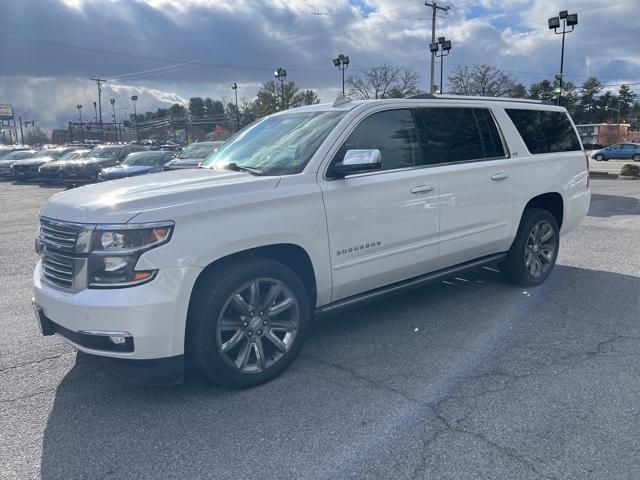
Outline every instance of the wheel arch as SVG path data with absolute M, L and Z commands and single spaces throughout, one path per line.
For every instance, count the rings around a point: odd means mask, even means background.
M 314 307 L 317 297 L 317 287 L 316 274 L 310 257 L 306 250 L 297 244 L 287 243 L 278 243 L 251 248 L 226 255 L 211 262 L 201 271 L 196 280 L 191 292 L 189 305 L 191 309 L 191 304 L 199 289 L 205 284 L 207 279 L 217 270 L 232 263 L 255 258 L 268 258 L 279 262 L 291 268 L 301 279 L 308 289 L 310 304 Z
M 564 218 L 564 200 L 561 194 L 557 192 L 548 192 L 536 196 L 529 200 L 525 206 L 521 215 L 520 221 L 521 223 L 525 212 L 527 209 L 536 208 L 547 210 L 553 215 L 558 225 L 558 228 L 561 229 Z

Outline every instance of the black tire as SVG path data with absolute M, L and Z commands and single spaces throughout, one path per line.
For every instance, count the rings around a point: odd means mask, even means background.
M 519 227 L 517 235 L 504 261 L 501 265 L 501 269 L 504 276 L 510 283 L 528 287 L 540 285 L 546 280 L 554 268 L 560 244 L 559 229 L 555 217 L 547 210 L 535 208 L 529 208 L 524 211 Z M 532 273 L 526 259 L 529 251 L 529 262 L 531 262 L 531 251 L 529 246 L 530 236 L 534 234 L 534 229 L 537 225 L 546 224 L 550 225 L 555 241 L 555 245 L 548 261 L 540 259 L 539 264 L 545 263 L 545 268 L 541 267 L 537 275 Z M 538 255 L 539 244 L 537 245 L 536 255 Z
M 640 154 L 634 154 L 632 158 L 634 162 L 640 162 Z
M 193 294 L 188 315 L 186 348 L 188 361 L 194 364 L 211 380 L 226 387 L 237 388 L 249 388 L 268 382 L 282 373 L 292 362 L 302 346 L 311 323 L 311 307 L 308 292 L 303 282 L 295 272 L 284 264 L 268 258 L 255 258 L 232 262 L 206 274 Z M 295 298 L 298 317 L 297 329 L 289 349 L 284 353 L 275 351 L 279 356 L 272 365 L 264 367 L 262 371 L 250 373 L 244 373 L 229 363 L 229 357 L 222 353 L 219 343 L 219 334 L 218 325 L 223 313 L 223 309 L 238 290 L 252 281 L 265 278 L 272 279 L 282 283 Z M 274 346 L 266 340 L 266 330 L 261 345 L 264 353 L 268 345 Z M 246 327 L 244 341 L 250 342 L 246 334 L 252 327 Z M 253 341 L 258 341 L 254 336 Z
M 605 158 L 602 154 L 598 154 L 595 156 L 595 160 L 598 161 L 604 161 L 605 159 Z

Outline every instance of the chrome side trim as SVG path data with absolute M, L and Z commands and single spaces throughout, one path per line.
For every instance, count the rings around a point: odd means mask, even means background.
M 343 299 L 315 309 L 315 316 L 319 318 L 352 308 L 364 304 L 384 298 L 413 289 L 473 270 L 491 264 L 501 261 L 506 257 L 506 253 L 501 253 L 484 257 L 468 262 L 433 272 L 372 290 Z

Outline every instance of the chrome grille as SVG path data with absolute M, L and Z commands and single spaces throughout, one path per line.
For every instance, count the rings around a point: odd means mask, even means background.
M 69 223 L 42 217 L 40 223 L 39 236 L 38 240 L 41 244 L 40 253 L 42 260 L 42 271 L 43 281 L 52 286 L 63 289 L 77 291 L 84 287 L 85 282 L 82 276 L 87 274 L 85 270 L 90 238 L 94 226 Z
M 71 289 L 73 286 L 75 259 L 53 253 L 47 250 L 46 249 L 42 257 L 42 270 L 44 279 L 50 284 L 67 289 Z
M 41 219 L 41 242 L 52 248 L 70 251 L 76 250 L 75 249 L 79 233 L 78 229 L 66 224 Z

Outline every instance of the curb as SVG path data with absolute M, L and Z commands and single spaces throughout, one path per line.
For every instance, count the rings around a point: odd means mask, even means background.
M 614 173 L 610 172 L 594 171 L 590 171 L 590 177 L 593 178 L 611 179 L 615 179 L 619 178 L 619 174 Z

